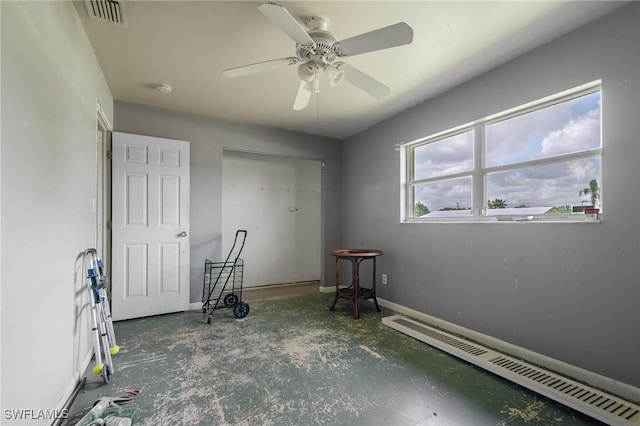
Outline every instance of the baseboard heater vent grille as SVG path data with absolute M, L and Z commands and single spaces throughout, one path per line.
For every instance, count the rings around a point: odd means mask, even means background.
M 383 324 L 448 353 L 565 405 L 596 419 L 611 425 L 640 425 L 640 407 L 620 398 L 546 370 L 500 353 L 464 339 L 399 315 L 382 318 Z

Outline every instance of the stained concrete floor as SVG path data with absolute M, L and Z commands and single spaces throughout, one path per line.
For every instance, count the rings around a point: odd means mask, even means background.
M 121 352 L 114 356 L 115 372 L 107 386 L 88 369 L 85 383 L 71 409 L 71 417 L 66 424 L 77 422 L 100 395 L 117 396 L 134 389 L 140 390 L 133 424 L 142 425 L 445 425 L 597 425 L 601 423 L 382 325 L 381 318 L 395 313 L 383 307 L 379 314 L 370 303 L 363 304 L 362 319 L 354 321 L 350 304 L 342 299 L 332 313 L 328 308 L 334 295 L 317 293 L 317 287 L 246 291 L 243 298 L 251 307 L 249 315 L 238 321 L 228 309 L 215 310 L 210 326 L 200 310 L 119 322 L 114 325 Z

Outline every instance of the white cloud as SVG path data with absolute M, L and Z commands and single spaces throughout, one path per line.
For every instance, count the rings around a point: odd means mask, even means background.
M 415 176 L 419 179 L 471 170 L 473 166 L 473 132 L 469 132 L 424 145 L 415 150 L 416 160 Z
M 585 97 L 576 99 L 531 112 L 487 126 L 487 161 L 489 166 L 505 164 L 532 158 L 539 158 L 591 148 L 599 147 L 600 137 L 600 101 L 595 106 L 593 94 Z M 574 109 L 585 107 L 592 107 L 576 116 Z
M 580 205 L 582 199 L 579 194 L 592 178 L 599 176 L 599 160 L 585 159 L 562 163 L 524 169 L 519 169 L 507 172 L 490 174 L 488 180 L 488 195 L 491 200 L 498 198 L 506 200 L 510 207 L 522 204 L 529 206 L 547 206 Z
M 498 165 L 530 158 L 540 151 L 539 143 L 546 135 L 564 126 L 571 118 L 571 108 L 566 102 L 515 117 L 487 126 L 487 157 L 488 165 Z
M 600 108 L 596 108 L 584 115 L 571 120 L 560 129 L 551 132 L 545 137 L 541 143 L 541 156 L 548 156 L 575 151 L 580 151 L 592 148 L 596 148 L 600 146 Z

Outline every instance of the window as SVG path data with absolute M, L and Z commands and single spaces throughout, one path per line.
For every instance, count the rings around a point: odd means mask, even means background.
M 403 167 L 407 170 L 404 179 L 403 217 L 404 221 L 455 220 L 538 220 L 581 221 L 585 219 L 585 208 L 598 207 L 601 214 L 601 95 L 600 82 L 597 82 L 435 135 L 402 146 Z

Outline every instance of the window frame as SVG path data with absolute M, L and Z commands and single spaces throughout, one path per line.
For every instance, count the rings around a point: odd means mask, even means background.
M 602 222 L 602 208 L 596 219 L 579 214 L 527 215 L 487 215 L 485 203 L 488 192 L 487 178 L 489 174 L 532 167 L 558 164 L 580 159 L 597 158 L 600 163 L 600 201 L 602 206 L 602 179 L 603 159 L 602 114 L 600 125 L 600 147 L 526 160 L 502 165 L 486 167 L 486 126 L 523 115 L 590 94 L 599 92 L 602 112 L 602 83 L 600 79 L 592 82 L 471 122 L 400 145 L 401 177 L 401 223 L 449 223 L 472 222 L 508 223 L 537 222 L 547 223 L 552 222 Z M 418 147 L 457 135 L 473 130 L 473 161 L 474 165 L 473 170 L 420 179 L 414 179 L 415 160 L 414 153 Z M 462 217 L 413 218 L 415 203 L 414 199 L 416 186 L 427 183 L 433 183 L 462 178 L 471 176 L 471 215 Z

